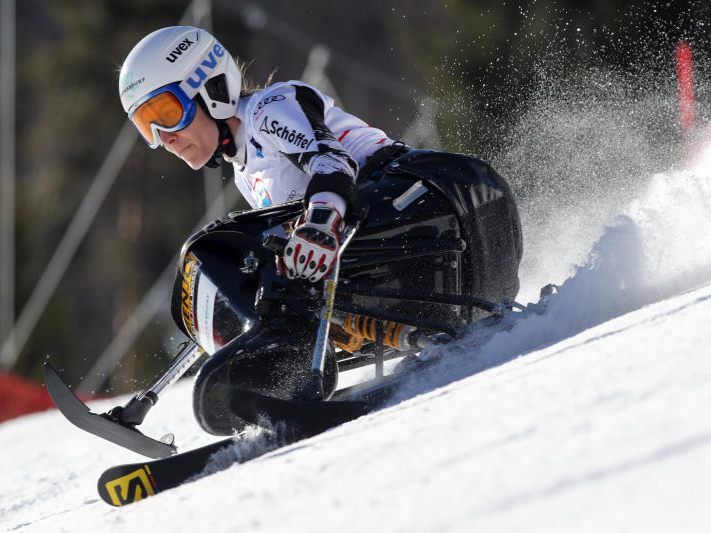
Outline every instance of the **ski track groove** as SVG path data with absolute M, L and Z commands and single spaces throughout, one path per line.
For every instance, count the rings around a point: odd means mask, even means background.
M 471 518 L 475 521 L 482 518 L 508 512 L 512 510 L 555 497 L 565 492 L 593 482 L 598 482 L 617 477 L 633 471 L 642 469 L 647 466 L 672 459 L 711 444 L 711 430 L 677 442 L 673 444 L 660 447 L 644 456 L 612 464 L 604 468 L 595 469 L 579 475 L 560 480 L 547 487 L 541 487 L 531 491 L 527 491 L 507 496 L 481 508 L 464 510 L 461 515 L 439 523 L 439 528 L 455 530 L 458 524 L 467 522 L 466 517 Z

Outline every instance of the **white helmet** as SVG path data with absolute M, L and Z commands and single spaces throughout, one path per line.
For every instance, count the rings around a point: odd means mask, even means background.
M 214 120 L 225 120 L 235 115 L 241 88 L 241 74 L 233 58 L 219 42 L 208 31 L 188 26 L 175 26 L 160 29 L 143 38 L 130 52 L 121 69 L 119 84 L 120 97 L 124 109 L 152 148 L 160 146 L 158 130 L 177 131 L 189 125 L 195 115 L 196 96 L 200 95 L 206 110 Z

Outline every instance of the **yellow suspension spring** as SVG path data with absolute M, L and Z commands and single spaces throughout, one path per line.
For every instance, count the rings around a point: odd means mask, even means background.
M 355 315 L 350 313 L 346 315 L 342 328 L 348 333 L 369 341 L 376 341 L 377 333 L 376 324 L 378 321 L 374 318 L 361 315 Z M 404 324 L 391 321 L 387 321 L 383 323 L 383 344 L 397 350 L 403 350 L 406 348 L 400 345 L 401 334 Z

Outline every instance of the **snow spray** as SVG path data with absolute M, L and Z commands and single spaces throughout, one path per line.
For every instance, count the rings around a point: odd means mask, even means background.
M 519 199 L 524 235 L 524 259 L 520 271 L 522 290 L 517 299 L 522 302 L 535 301 L 542 286 L 553 282 L 561 287 L 544 315 L 526 317 L 481 345 L 467 337 L 443 349 L 449 353 L 432 373 L 403 389 L 402 397 L 410 396 L 503 363 L 575 335 L 587 329 L 660 300 L 711 283 L 711 141 L 690 168 L 679 166 L 678 100 L 673 77 L 655 78 L 653 73 L 641 84 L 623 73 L 590 68 L 567 79 L 545 79 L 529 110 L 522 116 L 494 160 L 494 166 L 511 181 Z
M 636 199 L 644 195 L 651 177 L 678 162 L 677 99 L 673 79 L 656 79 L 651 73 L 642 85 L 630 74 L 608 69 L 590 68 L 578 71 L 564 78 L 541 72 L 539 87 L 529 107 L 511 130 L 492 160 L 494 167 L 511 182 L 521 212 L 524 240 L 524 255 L 520 271 L 522 289 L 519 298 L 525 301 L 537 300 L 539 288 L 548 283 L 561 283 L 574 272 L 575 266 L 584 263 L 603 230 Z
M 694 130 L 696 113 L 695 106 L 695 92 L 693 74 L 693 59 L 691 46 L 685 41 L 680 41 L 677 45 L 675 51 L 676 73 L 679 92 L 679 105 L 680 125 L 684 144 L 687 145 Z M 688 150 L 688 145 L 684 147 Z
M 395 400 L 402 400 L 491 368 L 572 337 L 592 327 L 661 300 L 711 283 L 711 143 L 708 150 L 695 166 L 687 170 L 653 174 L 640 193 L 609 222 L 598 229 L 599 237 L 593 241 L 580 263 L 572 267 L 572 274 L 561 282 L 545 313 L 516 320 L 481 345 L 473 334 L 430 353 L 422 354 L 426 358 L 446 354 L 431 371 L 406 385 Z M 557 247 L 549 247 L 547 252 L 558 258 L 566 253 L 559 254 Z

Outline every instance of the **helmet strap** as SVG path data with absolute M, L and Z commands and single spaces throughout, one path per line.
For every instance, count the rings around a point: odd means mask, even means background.
M 233 157 L 236 155 L 237 151 L 236 143 L 228 125 L 227 126 L 226 120 L 213 119 L 217 125 L 219 134 L 218 145 L 213 155 L 204 165 L 210 168 L 219 168 L 224 161 L 224 156 Z
M 234 157 L 237 152 L 236 143 L 229 127 L 224 119 L 214 119 L 211 115 L 207 105 L 202 96 L 198 93 L 196 100 L 203 110 L 216 124 L 218 128 L 218 144 L 213 156 L 204 165 L 210 168 L 219 168 L 224 161 L 224 154 L 228 157 Z

